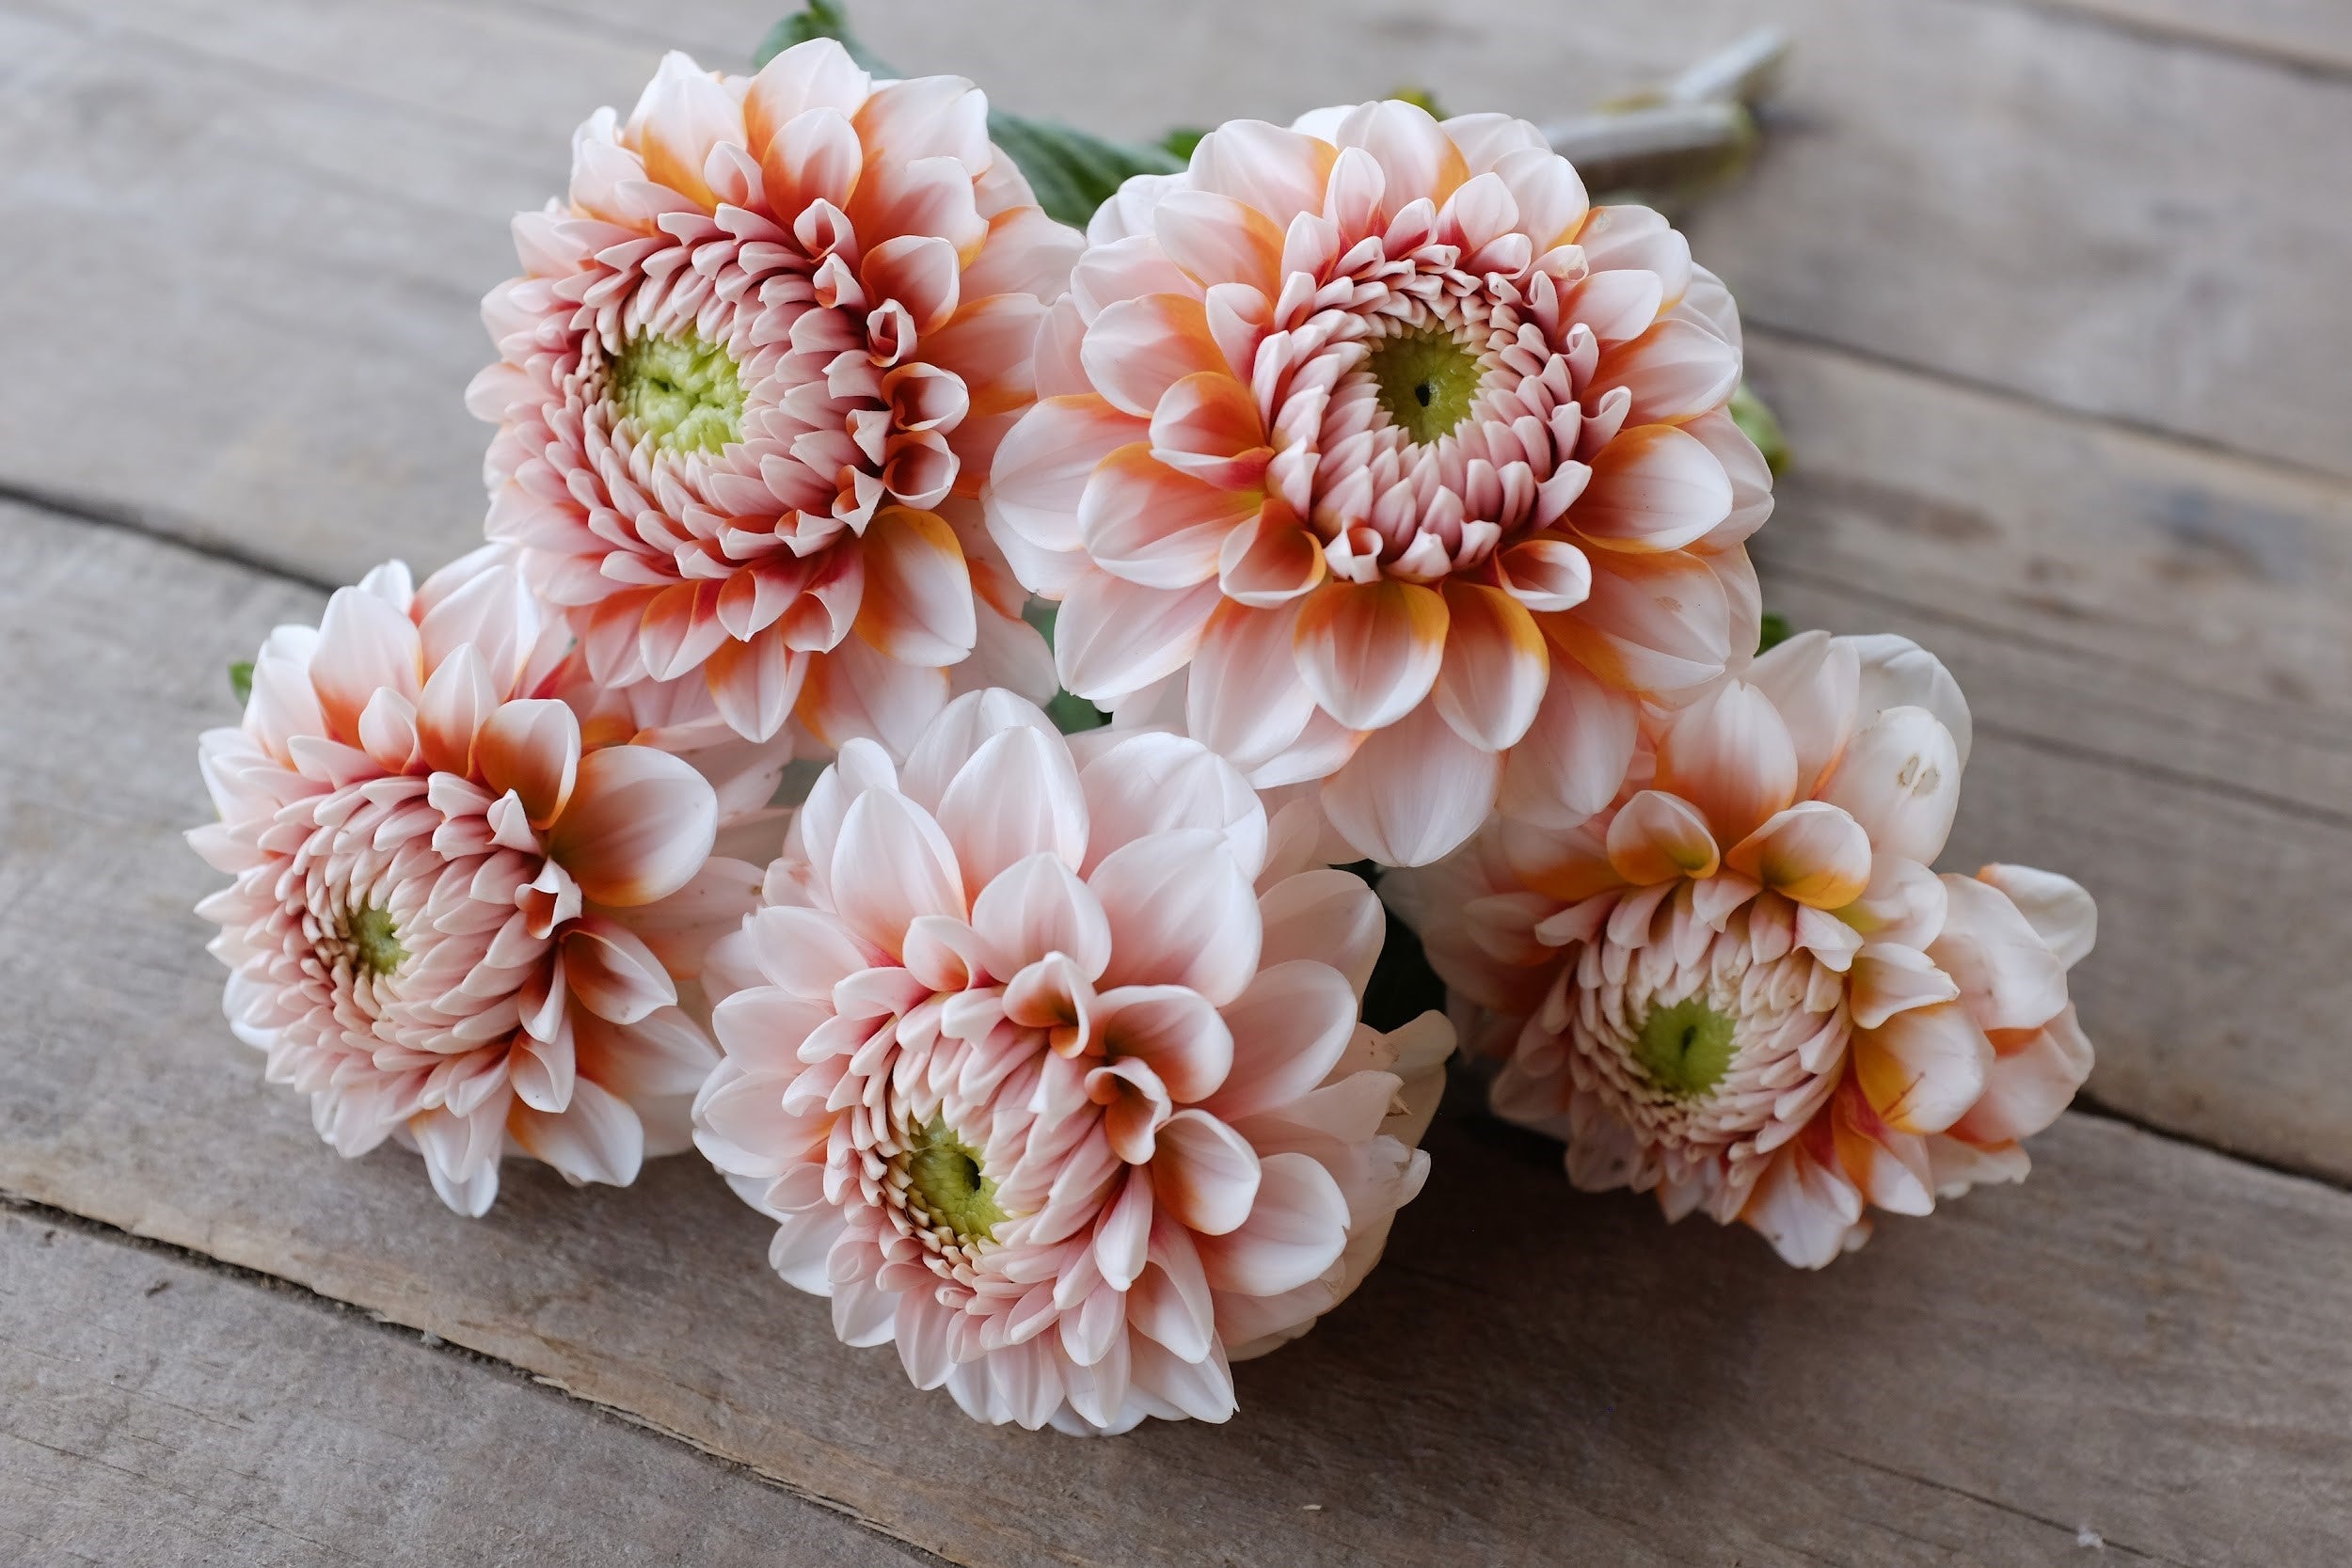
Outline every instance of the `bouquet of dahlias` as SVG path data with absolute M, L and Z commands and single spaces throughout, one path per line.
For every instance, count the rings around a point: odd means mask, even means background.
M 1744 541 L 1769 518 L 1773 473 L 1743 417 L 1740 325 L 1730 294 L 1658 210 L 1605 202 L 1535 125 L 1391 99 L 1207 131 L 1180 157 L 993 113 L 969 81 L 890 77 L 820 8 L 792 20 L 755 75 L 715 75 L 673 54 L 628 117 L 601 110 L 576 135 L 569 193 L 514 223 L 522 271 L 485 303 L 496 359 L 469 395 L 492 437 L 485 546 L 419 582 L 389 563 L 260 649 L 241 725 L 203 736 L 201 766 L 220 818 L 190 837 L 232 884 L 206 899 L 232 1023 L 343 1156 L 399 1142 L 458 1214 L 485 1213 L 509 1157 L 612 1185 L 691 1147 L 775 1227 L 774 1271 L 978 1419 L 1092 1433 L 1234 1412 L 1231 1364 L 1300 1336 L 1362 1281 L 1429 1168 L 1421 1149 L 1458 1036 L 1501 1116 L 1561 1137 L 1568 1180 L 1752 1226 L 1790 1263 L 1816 1268 L 1867 1239 L 1871 1210 L 1917 1215 L 1979 1181 L 2010 1180 L 2090 1067 L 2065 976 L 2093 940 L 2090 899 L 2064 877 L 2008 865 L 1937 875 L 1970 743 L 1968 708 L 1942 665 L 1903 639 L 1802 633 L 1771 647 Z M 1427 954 L 1444 1009 L 1367 1023 L 1366 988 Z M 1763 56 L 1647 112 L 1744 123 L 1731 93 Z

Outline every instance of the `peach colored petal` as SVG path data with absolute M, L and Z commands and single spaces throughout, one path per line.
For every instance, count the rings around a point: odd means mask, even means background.
M 1779 812 L 1733 846 L 1723 858 L 1725 866 L 1797 901 L 1820 910 L 1842 910 L 1863 895 L 1871 878 L 1873 859 L 1869 838 L 1858 823 L 1842 811 L 1824 802 L 1805 800 Z
M 1626 880 L 1645 887 L 1684 877 L 1710 877 L 1720 863 L 1719 850 L 1703 816 L 1692 805 L 1671 794 L 1647 789 L 1635 795 L 1613 816 L 1606 834 L 1609 864 Z
M 1138 443 L 1115 450 L 1092 471 L 1079 503 L 1078 518 L 1087 555 L 1104 571 L 1149 588 L 1186 589 L 1215 578 L 1226 535 L 1254 521 L 1259 508 L 1255 498 L 1227 490 L 1160 463 L 1148 444 Z
M 1577 663 L 1556 659 L 1528 731 L 1507 753 L 1498 802 L 1503 813 L 1543 829 L 1570 830 L 1606 808 L 1616 796 L 1633 762 L 1640 711 L 1635 700 L 1597 682 Z
M 1337 150 L 1327 142 L 1262 121 L 1232 120 L 1218 127 L 1197 145 L 1191 163 L 1191 182 L 1200 188 L 1232 197 L 1251 206 L 1278 225 L 1286 227 L 1296 214 L 1319 208 Z
M 1444 653 L 1448 621 L 1446 600 L 1438 593 L 1421 585 L 1384 580 L 1374 583 L 1329 583 L 1303 601 L 1294 633 L 1298 670 L 1322 708 L 1350 729 L 1377 729 L 1396 722 L 1422 703 L 1435 684 Z
M 1213 1238 L 1235 1231 L 1250 1217 L 1261 1188 L 1261 1163 L 1248 1143 L 1224 1122 L 1203 1111 L 1189 1108 L 1175 1113 L 1160 1132 L 1158 1149 L 1151 1163 L 1154 1200 L 1200 1237 Z
M 1102 986 L 1168 985 L 1188 987 L 1220 1006 L 1240 993 L 1258 965 L 1260 932 L 1253 892 L 1220 833 L 1198 829 L 1142 837 L 1111 851 L 1086 879 L 1112 925 L 1113 955 L 1101 978 Z
M 1947 907 L 1944 926 L 1927 950 L 1932 960 L 1957 983 L 1963 1007 L 1988 1034 L 2039 1030 L 2067 1006 L 2066 966 L 2006 895 L 1988 882 L 1966 877 L 1947 876 Z
M 1888 943 L 1866 943 L 1849 968 L 1850 1005 L 1857 1028 L 1877 1030 L 1898 1014 L 1911 1008 L 1949 1003 L 1961 997 L 1960 986 L 1927 955 L 1908 947 Z
M 619 746 L 590 752 L 579 762 L 576 784 L 548 834 L 548 853 L 572 875 L 589 900 L 623 908 L 651 903 L 682 888 L 704 863 L 715 835 L 718 807 L 709 784 L 685 761 L 649 747 Z
M 1685 553 L 1638 557 L 1605 551 L 1609 559 L 1594 561 L 1591 593 L 1576 615 L 1545 617 L 1546 635 L 1604 682 L 1623 689 L 1671 698 L 1686 696 L 1720 677 L 1733 657 L 1729 606 L 1721 584 L 1704 562 Z
M 1255 486 L 1271 453 L 1257 405 L 1241 381 L 1220 372 L 1201 372 L 1173 382 L 1152 410 L 1149 436 L 1153 455 L 1167 466 L 1229 490 Z
M 1976 877 L 2004 893 L 2064 966 L 2070 969 L 2091 952 L 2096 937 L 2096 909 L 2090 895 L 2077 882 L 2058 874 L 2020 865 L 1994 863 L 1980 868 Z
M 991 531 L 1009 548 L 1007 533 L 1045 550 L 1077 551 L 1083 544 L 1077 511 L 1089 475 L 1114 451 L 1144 438 L 1149 427 L 1094 394 L 1044 399 L 1017 424 L 998 450 L 986 499 Z
M 1745 682 L 1732 681 L 1715 689 L 1675 717 L 1659 746 L 1657 785 L 1700 809 L 1719 844 L 1735 845 L 1795 800 L 1797 762 L 1788 728 L 1769 696 Z
M 1237 198 L 1205 190 L 1179 187 L 1168 192 L 1152 213 L 1152 233 L 1162 253 L 1204 288 L 1226 280 L 1247 283 L 1270 296 L 1279 289 L 1283 230 L 1268 216 Z
M 1111 304 L 1089 325 L 1080 355 L 1089 377 L 1103 397 L 1122 412 L 1147 420 L 1168 388 L 1190 374 L 1224 370 L 1225 360 L 1211 334 L 1200 301 L 1176 293 L 1153 293 Z
M 1423 704 L 1402 721 L 1370 734 L 1322 787 L 1321 801 L 1331 825 L 1358 852 L 1384 865 L 1423 865 L 1450 852 L 1474 833 L 1492 809 L 1502 772 L 1501 756 L 1463 739 L 1431 704 Z
M 971 578 L 954 531 L 935 513 L 886 507 L 868 527 L 864 544 L 865 582 L 856 623 L 858 635 L 879 651 L 905 664 L 940 666 L 958 662 L 971 652 L 977 635 Z
M 1198 1243 L 1202 1268 L 1211 1286 L 1218 1291 L 1274 1296 L 1317 1278 L 1337 1260 L 1345 1243 L 1347 1213 L 1344 1198 L 1327 1168 L 1300 1152 L 1270 1154 L 1260 1161 L 1255 1196 L 1246 1221 L 1224 1234 L 1203 1234 Z
M 637 1023 L 657 1009 L 676 1004 L 676 988 L 658 958 L 639 936 L 610 918 L 592 916 L 579 921 L 566 933 L 562 943 L 565 980 L 572 995 L 595 1015 L 615 1024 Z
M 581 736 L 578 716 L 564 703 L 544 699 L 527 699 L 501 705 L 483 724 L 475 743 L 482 778 L 493 794 L 516 793 L 532 827 L 544 829 L 563 816 L 574 800 L 581 767 Z
M 1432 699 L 1439 712 L 1463 738 L 1487 751 L 1501 751 L 1517 744 L 1532 725 L 1547 684 L 1549 664 L 1545 641 L 1533 615 L 1512 595 L 1500 589 L 1449 580 L 1443 590 L 1448 614 L 1445 647 Z
M 1822 799 L 1842 807 L 1867 830 L 1878 848 L 1926 863 L 1933 861 L 1944 846 L 1957 807 L 1961 765 L 1951 735 L 1927 709 L 1908 706 L 1886 709 L 1856 734 L 1820 791 Z
M 1881 1027 L 1858 1031 L 1853 1045 L 1855 1079 L 1874 1110 L 1892 1127 L 1903 1132 L 1938 1132 L 1952 1125 L 1983 1092 L 1994 1058 L 1994 1049 L 1960 1004 L 1949 1003 L 1898 1011 Z
M 1630 426 L 1680 423 L 1718 407 L 1729 397 L 1740 378 L 1740 357 L 1738 350 L 1708 329 L 1691 323 L 1669 318 L 1657 323 L 1636 339 L 1603 351 L 1594 381 L 1600 388 L 1624 387 L 1632 396 L 1626 422 Z
M 1213 583 L 1175 591 L 1149 588 L 1101 573 L 1079 579 L 1065 598 L 1056 623 L 1056 657 L 1064 686 L 1096 704 L 1116 702 L 1174 673 L 1191 657 L 1220 596 Z
M 1570 513 L 1573 527 L 1583 539 L 1612 548 L 1637 551 L 1677 550 L 1707 535 L 1728 515 L 1732 501 L 1731 484 L 1720 463 L 1699 441 L 1670 425 L 1645 425 L 1624 431 L 1592 460 L 1592 480 Z

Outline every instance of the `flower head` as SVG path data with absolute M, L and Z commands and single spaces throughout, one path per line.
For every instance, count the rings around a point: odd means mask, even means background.
M 941 76 L 876 84 L 831 40 L 790 48 L 752 78 L 714 76 L 673 53 L 626 122 L 605 109 L 577 134 L 569 199 L 515 220 L 524 274 L 490 293 L 484 313 L 501 357 L 474 381 L 469 404 L 501 428 L 487 458 L 491 537 L 523 545 L 534 581 L 571 619 L 599 685 L 692 680 L 707 687 L 724 721 L 748 738 L 766 739 L 794 715 L 828 745 L 859 733 L 902 744 L 948 693 L 944 669 L 975 653 L 1005 681 L 1041 671 L 1044 651 L 1019 617 L 1024 596 L 987 545 L 974 497 L 996 441 L 1033 398 L 1030 346 L 1046 301 L 1062 292 L 1077 236 L 1042 215 L 1017 169 L 988 142 L 985 98 L 966 81 Z
M 568 633 L 547 624 L 516 570 L 493 547 L 462 560 L 416 588 L 397 562 L 332 595 L 320 627 L 280 626 L 261 649 L 243 726 L 206 733 L 199 756 L 220 820 L 189 834 L 200 855 L 235 880 L 198 907 L 221 927 L 211 948 L 230 970 L 225 1008 L 239 1037 L 267 1053 L 268 1076 L 310 1096 L 320 1135 L 347 1157 L 393 1138 L 421 1151 L 437 1192 L 453 1211 L 478 1216 L 494 1201 L 502 1152 L 542 1159 L 572 1181 L 630 1182 L 644 1156 L 684 1148 L 690 1103 L 716 1053 L 678 1004 L 678 981 L 694 974 L 709 926 L 739 921 L 757 888 L 755 867 L 708 857 L 721 811 L 713 784 L 686 761 L 650 745 L 587 743 L 576 710 L 551 694 L 564 683 Z
M 1665 717 L 1635 778 L 1610 811 L 1565 835 L 1502 819 L 1447 863 L 1384 881 L 1459 1000 L 1486 1018 L 1474 1044 L 1503 1058 L 1492 1099 L 1502 1116 L 1565 1136 L 1568 1174 L 1580 1188 L 1653 1190 L 1669 1219 L 1695 1210 L 1754 1226 L 1793 1264 L 1817 1267 L 1867 1239 L 1867 1207 L 1916 1215 L 1979 1181 L 2020 1180 L 2028 1164 L 2018 1141 L 2053 1121 L 2087 1075 L 2092 1057 L 2068 998 L 2066 971 L 2091 947 L 2096 914 L 2087 893 L 2063 876 L 1997 864 L 1970 877 L 1932 873 L 1953 816 L 1970 728 L 1960 691 L 1934 658 L 1899 638 L 1834 638 L 1817 631 L 1788 641 L 1700 702 Z
M 1382 940 L 1382 913 L 1363 883 L 1346 872 L 1270 865 L 1266 813 L 1237 773 L 1196 742 L 1161 733 L 1104 733 L 1069 742 L 1027 702 L 993 690 L 951 702 L 899 769 L 867 741 L 847 745 L 802 808 L 761 909 L 711 958 L 712 985 L 741 984 L 713 1009 L 724 1057 L 696 1103 L 697 1143 L 746 1198 L 779 1222 L 770 1260 L 787 1282 L 831 1299 L 837 1334 L 853 1345 L 893 1343 L 918 1386 L 946 1386 L 975 1418 L 1077 1431 L 1121 1431 L 1147 1416 L 1223 1420 L 1234 1408 L 1229 1363 L 1295 1338 L 1353 1289 L 1378 1256 L 1395 1210 L 1419 1189 L 1426 1161 L 1413 1147 L 1433 1110 L 1453 1034 L 1434 1013 L 1387 1037 L 1359 1022 L 1359 1000 Z
M 1387 102 L 1310 114 L 1291 129 L 1235 121 L 1203 138 L 1184 173 L 1132 179 L 1092 221 L 1089 247 L 1038 341 L 1039 403 L 999 449 L 988 496 L 990 526 L 1025 583 L 1060 601 L 1057 651 L 1064 685 L 1107 705 L 1183 673 L 1185 726 L 1263 788 L 1319 778 L 1328 817 L 1359 852 L 1388 863 L 1424 863 L 1465 841 L 1497 803 L 1565 830 L 1608 803 L 1629 758 L 1641 702 L 1677 704 L 1704 689 L 1756 645 L 1756 590 L 1740 543 L 1770 513 L 1769 469 L 1724 409 L 1740 377 L 1740 331 L 1729 295 L 1654 211 L 1589 205 L 1580 178 L 1531 124 L 1490 114 L 1438 121 L 1413 104 Z

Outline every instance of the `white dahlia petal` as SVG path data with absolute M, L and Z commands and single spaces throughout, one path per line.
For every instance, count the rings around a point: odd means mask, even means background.
M 987 142 L 985 98 L 960 77 L 875 83 L 831 40 L 786 50 L 752 79 L 718 76 L 672 53 L 626 121 L 604 110 L 580 130 L 567 201 L 515 225 L 523 275 L 494 291 L 484 309 L 501 362 L 474 379 L 468 405 L 500 429 L 487 461 L 492 537 L 520 551 L 526 572 L 584 642 L 600 687 L 684 682 L 708 689 L 711 719 L 750 741 L 770 741 L 795 713 L 821 739 L 912 734 L 946 697 L 943 669 L 964 661 L 982 641 L 977 515 L 983 477 L 1012 422 L 1037 400 L 1035 339 L 1074 261 L 1078 236 L 1042 215 L 1016 169 Z M 996 625 L 1000 656 L 1042 651 Z
M 1789 641 L 1695 703 L 1647 712 L 1613 797 L 1578 818 L 1533 783 L 1503 790 L 1502 815 L 1445 861 L 1383 878 L 1383 898 L 1416 928 L 1480 1050 L 1502 1059 L 1490 1094 L 1498 1114 L 1565 1140 L 1567 1175 L 1578 1187 L 1652 1191 L 1669 1220 L 1701 1209 L 1721 1223 L 1746 1222 L 1795 1265 L 1817 1268 L 1867 1239 L 1870 1209 L 1915 1215 L 1980 1181 L 2019 1180 L 2027 1164 L 2017 1141 L 2049 1125 L 2086 1078 L 2093 1056 L 2067 997 L 2066 970 L 2090 947 L 2096 915 L 2088 894 L 2063 876 L 1998 864 L 1972 879 L 1931 872 L 1956 802 L 1966 707 L 1941 665 L 1908 642 L 1811 633 Z
M 421 1154 L 436 1192 L 455 1212 L 479 1216 L 496 1197 L 502 1152 L 539 1158 L 571 1180 L 628 1184 L 647 1154 L 683 1148 L 685 1103 L 716 1057 L 706 1036 L 675 1004 L 714 931 L 740 921 L 758 887 L 751 866 L 709 860 L 720 806 L 714 784 L 692 765 L 564 700 L 581 676 L 503 551 L 469 556 L 412 590 L 405 570 L 380 569 L 332 599 L 321 632 L 282 627 L 263 649 L 243 729 L 208 735 L 200 750 L 221 822 L 191 839 L 234 883 L 199 907 L 222 928 L 212 948 L 230 969 L 224 1001 L 233 1030 L 268 1055 L 268 1077 L 310 1097 L 321 1137 L 348 1157 L 393 1138 Z
M 1073 747 L 1020 698 L 993 689 L 960 697 L 913 744 L 903 777 L 870 749 L 850 748 L 813 790 L 768 885 L 801 901 L 765 907 L 705 967 L 739 982 L 712 1013 L 725 1056 L 694 1101 L 696 1145 L 778 1228 L 770 1262 L 789 1284 L 833 1299 L 835 1331 L 848 1344 L 895 1343 L 911 1381 L 947 1391 L 976 1419 L 1089 1433 L 1122 1432 L 1147 1418 L 1224 1420 L 1233 1412 L 1230 1354 L 1294 1338 L 1360 1280 L 1426 1165 L 1415 1150 L 1453 1035 L 1434 1013 L 1391 1037 L 1360 1025 L 1357 1001 L 1379 945 L 1380 913 L 1359 880 L 1335 871 L 1266 874 L 1266 812 L 1232 768 L 1196 742 L 1161 733 L 1117 735 Z
M 1597 728 L 1604 760 L 1642 705 L 1687 703 L 1746 662 L 1759 611 L 1740 543 L 1770 513 L 1770 472 L 1724 410 L 1740 374 L 1740 327 L 1728 295 L 1661 216 L 1644 208 L 1590 208 L 1582 182 L 1532 125 L 1491 114 L 1437 121 L 1417 106 L 1385 100 L 1311 112 L 1289 128 L 1235 120 L 1202 138 L 1184 173 L 1134 180 L 1097 214 L 1052 341 L 1053 391 L 1006 436 L 989 493 L 989 524 L 1012 569 L 1031 590 L 1062 602 L 1060 672 L 1073 691 L 1112 705 L 1189 670 L 1186 722 L 1262 787 L 1327 781 L 1328 814 L 1364 855 L 1414 864 L 1452 850 L 1477 829 L 1500 789 L 1564 829 L 1607 805 L 1617 777 L 1595 785 L 1565 761 L 1570 731 Z M 1295 681 L 1277 679 L 1283 634 L 1295 650 Z M 1607 692 L 1547 704 L 1563 683 Z

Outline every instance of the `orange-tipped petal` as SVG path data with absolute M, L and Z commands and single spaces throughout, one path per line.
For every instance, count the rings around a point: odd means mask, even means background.
M 532 827 L 544 829 L 567 811 L 582 764 L 579 718 L 568 705 L 553 700 L 527 699 L 501 705 L 482 726 L 476 744 L 476 760 L 482 778 L 494 794 L 516 793 Z
M 1704 814 L 1718 843 L 1736 845 L 1792 802 L 1796 794 L 1797 761 L 1788 731 L 1768 695 L 1742 681 L 1727 682 L 1677 716 L 1659 747 L 1657 787 L 1682 797 Z
M 591 901 L 624 908 L 650 903 L 682 888 L 698 872 L 710 850 L 717 824 L 717 799 L 704 778 L 681 759 L 645 746 L 612 747 L 589 753 L 578 764 L 578 781 L 548 835 L 550 855 L 571 874 Z
M 1983 1093 L 1994 1053 L 1983 1032 L 1956 1002 L 1899 1010 L 1878 1028 L 1858 1030 L 1851 1045 L 1854 1077 L 1876 1113 L 1898 1131 L 1925 1133 L 1942 1132 L 1956 1122 Z
M 1385 578 L 1372 583 L 1327 583 L 1302 604 L 1295 634 L 1298 670 L 1325 711 L 1349 729 L 1378 729 L 1396 722 L 1429 695 L 1442 661 L 1448 626 L 1447 602 L 1436 590 Z
M 1629 883 L 1648 885 L 1684 877 L 1702 878 L 1713 875 L 1720 863 L 1720 853 L 1705 819 L 1693 806 L 1676 796 L 1646 789 L 1633 796 L 1613 816 L 1607 831 L 1607 856 L 1610 865 Z
M 1861 896 L 1870 881 L 1873 859 L 1867 833 L 1842 810 L 1820 801 L 1804 801 L 1778 813 L 1737 844 L 1724 855 L 1724 865 L 1805 905 L 1831 911 L 1841 910 Z

